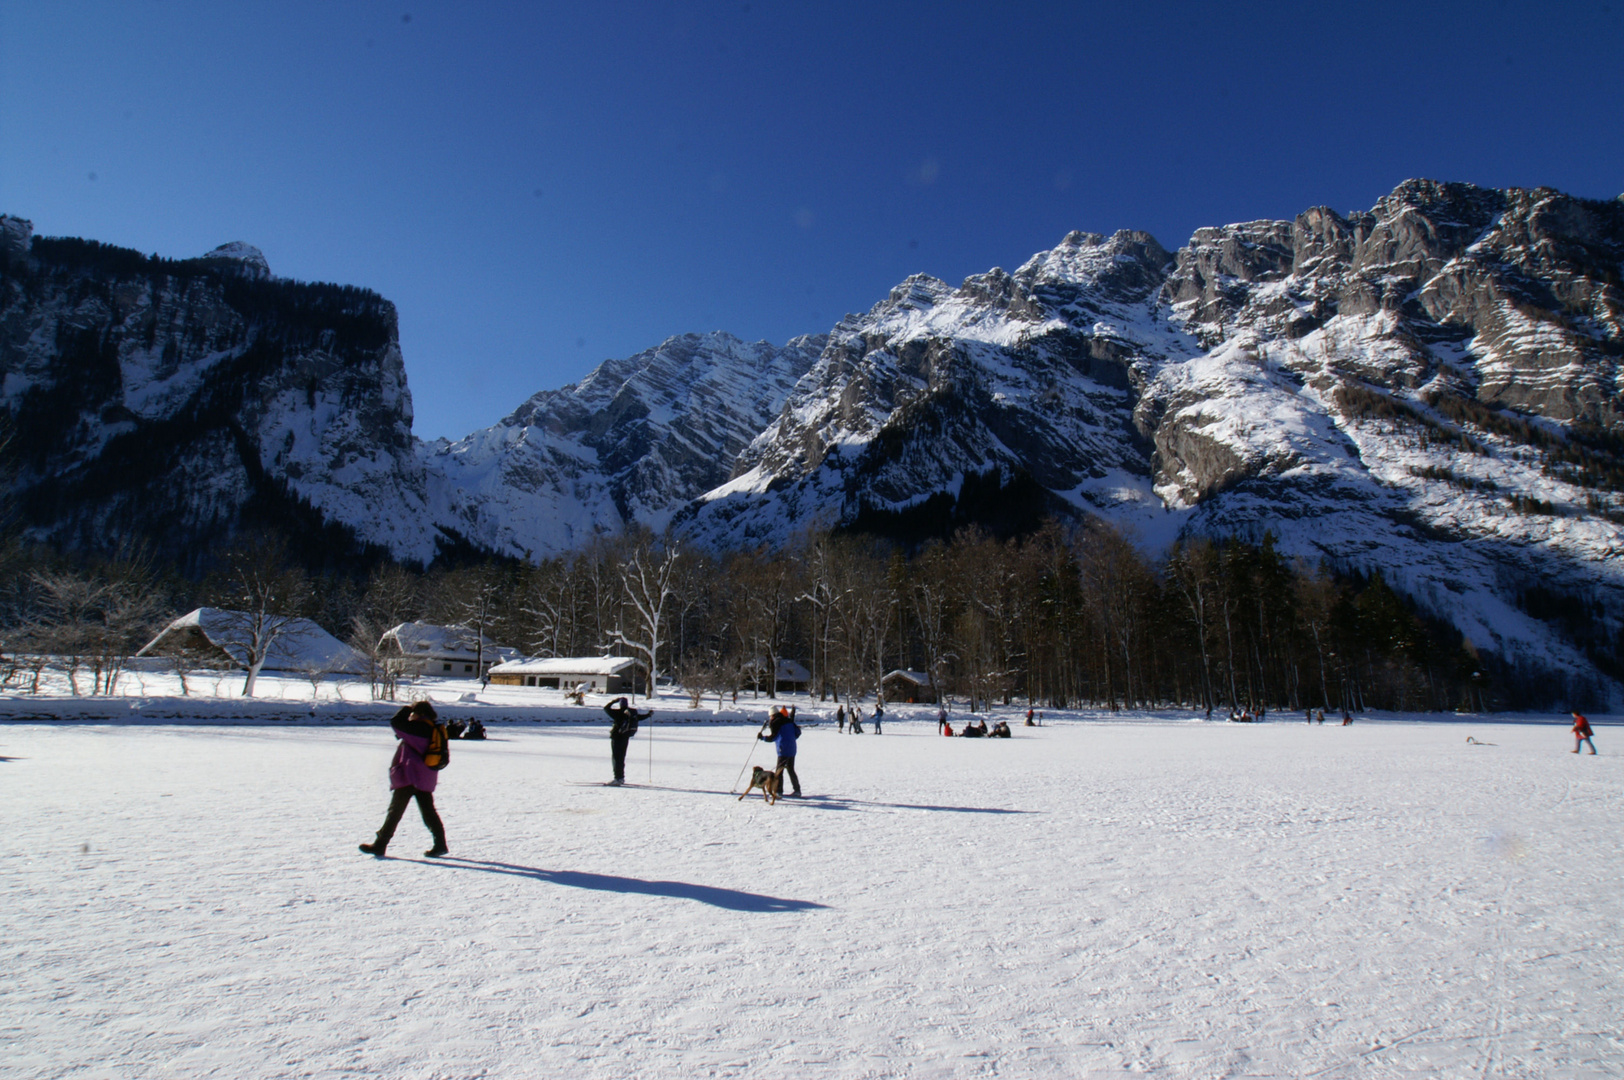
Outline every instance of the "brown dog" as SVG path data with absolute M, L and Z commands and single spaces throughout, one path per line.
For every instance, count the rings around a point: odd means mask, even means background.
M 763 792 L 764 800 L 770 805 L 778 800 L 781 786 L 782 770 L 769 770 L 758 766 L 753 767 L 751 781 L 746 790 L 739 798 L 741 802 L 755 788 L 760 787 Z

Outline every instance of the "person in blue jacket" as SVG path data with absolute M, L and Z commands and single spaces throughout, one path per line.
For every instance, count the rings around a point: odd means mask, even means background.
M 802 797 L 801 787 L 795 765 L 798 735 L 802 732 L 794 718 L 795 707 L 791 705 L 787 711 L 782 707 L 775 707 L 770 715 L 766 731 L 758 736 L 760 740 L 775 742 L 778 755 L 776 768 L 787 774 L 794 789 L 789 794 L 795 797 Z

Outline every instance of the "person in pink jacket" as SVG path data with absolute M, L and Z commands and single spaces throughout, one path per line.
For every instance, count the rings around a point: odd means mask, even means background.
M 399 744 L 389 770 L 392 797 L 386 817 L 373 842 L 360 844 L 358 850 L 382 859 L 408 804 L 415 797 L 424 822 L 433 837 L 433 846 L 423 854 L 434 859 L 449 853 L 443 824 L 435 808 L 433 796 L 439 774 L 425 763 L 424 758 L 437 714 L 429 702 L 421 701 L 400 710 L 390 722 Z

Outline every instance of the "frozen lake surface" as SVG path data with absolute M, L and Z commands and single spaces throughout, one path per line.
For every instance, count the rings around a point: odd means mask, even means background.
M 660 727 L 637 737 L 627 790 L 575 784 L 608 778 L 608 741 L 601 726 L 501 724 L 486 743 L 457 743 L 437 796 L 454 857 L 426 861 L 427 834 L 411 809 L 385 862 L 356 852 L 383 818 L 393 740 L 385 726 L 235 726 L 11 723 L 0 726 L 0 969 L 0 1077 L 750 1077 L 1616 1077 L 1624 1073 L 1623 742 L 1616 727 L 1598 728 L 1599 756 L 1573 756 L 1563 727 L 1496 723 L 1209 724 L 1130 719 L 1021 728 L 1011 740 L 940 739 L 929 720 L 890 723 L 881 737 L 807 728 L 798 764 L 809 798 L 770 806 L 729 797 L 755 729 L 736 725 Z

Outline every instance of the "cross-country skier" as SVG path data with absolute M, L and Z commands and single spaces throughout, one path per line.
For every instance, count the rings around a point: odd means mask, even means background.
M 788 774 L 793 789 L 790 795 L 801 798 L 801 787 L 795 767 L 798 736 L 802 732 L 794 718 L 795 706 L 790 706 L 787 711 L 782 707 L 775 707 L 770 714 L 767 731 L 758 736 L 760 740 L 775 742 L 778 754 L 776 769 Z
M 1572 714 L 1575 722 L 1571 730 L 1575 736 L 1575 747 L 1571 753 L 1580 754 L 1580 744 L 1588 744 L 1592 755 L 1597 754 L 1592 739 L 1592 730 L 1587 718 L 1575 710 Z
M 389 770 L 392 797 L 386 817 L 373 842 L 359 845 L 360 851 L 382 859 L 408 803 L 415 797 L 423 820 L 433 837 L 433 846 L 423 854 L 434 859 L 449 853 L 443 825 L 432 801 L 438 774 L 425 763 L 424 758 L 437 714 L 430 702 L 420 701 L 401 709 L 391 720 L 391 726 L 399 744 Z

